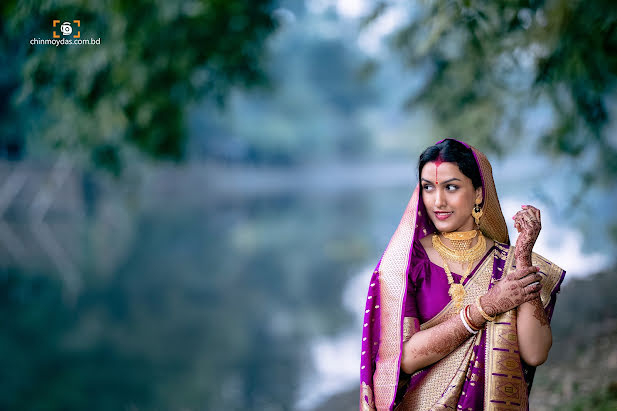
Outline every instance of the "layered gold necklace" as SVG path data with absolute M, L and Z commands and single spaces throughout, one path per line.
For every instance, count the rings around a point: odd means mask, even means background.
M 438 234 L 434 234 L 432 238 L 432 244 L 443 260 L 444 267 L 450 287 L 449 294 L 456 305 L 458 311 L 461 309 L 466 293 L 463 286 L 463 283 L 471 271 L 474 262 L 478 260 L 484 255 L 486 247 L 486 241 L 480 230 L 471 230 L 473 231 L 459 232 L 442 233 L 452 244 L 453 248 L 450 248 L 442 242 Z M 464 268 L 460 283 L 455 283 L 447 261 L 461 263 Z M 471 246 L 472 241 L 477 236 L 478 240 L 474 246 Z

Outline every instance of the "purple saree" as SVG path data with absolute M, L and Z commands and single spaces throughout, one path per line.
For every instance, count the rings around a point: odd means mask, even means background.
M 360 410 L 431 410 L 435 409 L 494 410 L 523 410 L 528 408 L 527 401 L 534 369 L 522 363 L 518 350 L 516 327 L 516 309 L 501 315 L 441 360 L 411 375 L 400 372 L 401 345 L 409 336 L 410 325 L 417 318 L 423 331 L 457 314 L 448 294 L 449 288 L 443 268 L 431 263 L 419 242 L 421 238 L 436 231 L 428 217 L 420 197 L 419 187 L 416 187 L 398 227 L 373 273 L 368 291 L 362 340 Z M 472 147 L 483 180 L 485 215 L 481 221 L 480 228 L 486 236 L 495 240 L 495 244 L 473 270 L 464 283 L 466 294 L 464 304 L 472 304 L 477 296 L 482 295 L 511 268 L 514 262 L 514 247 L 508 246 L 507 230 L 494 185 L 490 165 L 484 155 Z M 540 273 L 543 277 L 541 299 L 550 321 L 556 297 L 565 273 L 562 269 L 534 253 L 531 262 L 540 268 Z

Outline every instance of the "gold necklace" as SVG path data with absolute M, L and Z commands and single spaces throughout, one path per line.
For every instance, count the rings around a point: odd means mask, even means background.
M 457 232 L 441 233 L 445 238 L 449 239 L 452 244 L 454 250 L 461 253 L 466 251 L 470 249 L 472 240 L 477 236 L 478 230 L 470 230 L 472 231 Z
M 472 230 L 470 231 L 466 231 L 460 232 L 456 231 L 452 232 L 442 233 L 443 236 L 448 239 L 452 241 L 457 241 L 468 240 L 472 239 L 476 237 L 478 233 L 478 230 Z
M 433 246 L 442 258 L 449 285 L 450 285 L 449 294 L 456 305 L 458 311 L 461 309 L 466 293 L 462 284 L 470 273 L 473 266 L 473 262 L 479 259 L 484 255 L 486 247 L 486 241 L 480 230 L 472 230 L 474 231 L 461 232 L 444 233 L 444 237 L 448 238 L 452 243 L 454 250 L 443 244 L 438 234 L 433 234 L 432 241 Z M 459 283 L 455 283 L 451 272 L 447 263 L 448 260 L 467 265 Z M 471 241 L 477 236 L 479 238 L 475 246 L 471 247 Z

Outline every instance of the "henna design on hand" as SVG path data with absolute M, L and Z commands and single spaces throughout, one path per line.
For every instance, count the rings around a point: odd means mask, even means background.
M 509 272 L 504 279 L 496 283 L 480 300 L 482 307 L 489 316 L 494 316 L 508 311 L 531 299 L 533 290 L 526 288 L 532 280 L 536 280 L 536 276 L 530 279 L 528 276 L 533 274 L 538 269 L 534 267 L 520 267 L 513 271 Z
M 413 355 L 422 356 L 426 356 L 432 354 L 437 354 L 441 356 L 444 356 L 450 353 L 469 337 L 469 333 L 462 327 L 444 327 L 443 323 L 428 330 L 430 333 L 427 345 L 419 347 L 413 347 L 412 351 Z
M 537 237 L 535 238 L 530 234 L 526 232 L 522 232 L 519 236 L 516 243 L 515 254 L 515 258 L 518 266 L 522 267 L 531 265 L 531 257 L 533 246 Z
M 524 206 L 524 209 L 516 213 L 513 218 L 515 221 L 515 227 L 520 233 L 516 243 L 515 254 L 515 258 L 517 263 L 517 267 L 526 267 L 531 266 L 531 255 L 533 247 L 541 230 L 540 212 L 537 208 L 530 206 Z
M 508 311 L 516 307 L 521 304 L 517 304 L 518 298 L 516 298 L 513 300 L 507 296 L 503 296 L 496 301 L 488 300 L 485 304 L 483 301 L 483 308 L 489 316 L 494 316 Z
M 517 240 L 515 251 L 516 269 L 507 274 L 504 278 L 495 284 L 488 293 L 483 296 L 481 301 L 483 308 L 488 315 L 492 316 L 500 314 L 515 308 L 525 302 L 537 297 L 538 286 L 528 287 L 533 282 L 529 276 L 538 270 L 533 267 L 531 257 L 533 247 L 541 229 L 540 211 L 533 206 L 523 206 L 523 210 L 518 211 L 514 217 L 516 227 L 520 234 Z

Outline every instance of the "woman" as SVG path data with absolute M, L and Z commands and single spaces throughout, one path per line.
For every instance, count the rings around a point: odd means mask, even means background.
M 451 409 L 476 410 L 528 410 L 528 397 L 535 368 L 546 360 L 552 341 L 549 322 L 565 271 L 531 251 L 541 227 L 539 209 L 526 205 L 513 217 L 519 236 L 515 247 L 509 246 L 508 232 L 495 189 L 490 163 L 480 151 L 456 140 L 447 139 L 423 151 L 419 164 L 419 181 L 399 225 L 372 276 L 368 292 L 362 341 L 360 410 L 418 410 Z

